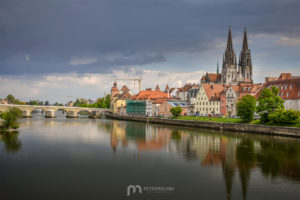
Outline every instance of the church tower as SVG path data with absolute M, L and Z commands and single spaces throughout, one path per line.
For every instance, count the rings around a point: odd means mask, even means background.
M 223 61 L 221 78 L 221 82 L 224 83 L 234 84 L 237 83 L 238 78 L 237 67 L 236 57 L 234 52 L 232 40 L 231 28 L 229 25 L 229 31 L 228 35 L 227 46 L 225 52 L 223 56 Z
M 248 45 L 246 28 L 245 27 L 244 32 L 243 44 L 239 59 L 239 71 L 238 69 L 239 76 L 238 81 L 241 82 L 247 82 L 251 83 L 253 82 L 252 73 L 252 66 L 251 53 L 249 48 L 248 50 Z

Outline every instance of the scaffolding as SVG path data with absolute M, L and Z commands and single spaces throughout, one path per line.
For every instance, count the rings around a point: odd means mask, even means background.
M 146 111 L 146 103 L 145 101 L 137 100 L 127 100 L 126 103 L 126 113 L 128 114 L 132 114 L 145 115 Z

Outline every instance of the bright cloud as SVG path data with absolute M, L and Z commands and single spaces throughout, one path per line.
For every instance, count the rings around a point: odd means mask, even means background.
M 300 38 L 284 37 L 280 37 L 279 40 L 276 41 L 276 44 L 286 46 L 300 46 Z
M 16 79 L 13 77 L 0 77 L 0 92 L 3 96 L 0 97 L 1 98 L 5 97 L 7 94 L 11 93 L 22 100 L 27 101 L 31 99 L 48 100 L 51 102 L 59 101 L 60 102 L 65 102 L 79 98 L 88 98 L 95 99 L 104 95 L 110 93 L 110 89 L 113 83 L 116 79 L 137 78 L 141 76 L 142 80 L 142 89 L 149 88 L 155 88 L 157 83 L 163 90 L 168 83 L 170 87 L 180 87 L 189 82 L 199 82 L 205 71 L 200 71 L 184 73 L 174 72 L 165 72 L 150 70 L 144 70 L 133 68 L 128 71 L 116 70 L 108 74 L 80 74 L 74 73 L 49 75 L 30 77 L 23 76 Z M 118 87 L 122 87 L 125 83 L 134 93 L 138 92 L 138 83 L 128 80 L 118 80 Z

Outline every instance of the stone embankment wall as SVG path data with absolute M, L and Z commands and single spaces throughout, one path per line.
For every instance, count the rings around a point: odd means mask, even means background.
M 247 132 L 257 133 L 271 135 L 276 135 L 294 137 L 300 137 L 300 128 L 288 127 L 273 126 L 261 125 L 248 124 L 232 123 L 221 123 L 217 122 L 199 121 L 183 120 L 167 119 L 139 116 L 116 115 L 107 113 L 106 116 L 109 118 L 111 118 L 123 120 L 138 121 L 152 123 L 168 124 L 175 125 L 190 127 L 197 127 L 214 129 L 222 131 L 222 130 L 226 131 Z

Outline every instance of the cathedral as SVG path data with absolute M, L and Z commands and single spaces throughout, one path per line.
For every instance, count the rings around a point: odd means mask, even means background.
M 227 45 L 225 52 L 223 56 L 223 61 L 221 74 L 219 74 L 219 66 L 217 66 L 217 74 L 207 73 L 202 78 L 200 83 L 215 83 L 228 84 L 249 83 L 253 83 L 252 72 L 252 68 L 251 53 L 248 47 L 247 34 L 246 27 L 244 30 L 243 46 L 239 58 L 238 63 L 236 57 L 233 47 L 232 36 L 231 31 L 231 27 L 229 26 Z

